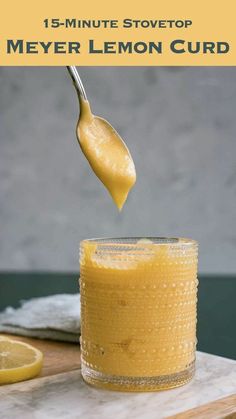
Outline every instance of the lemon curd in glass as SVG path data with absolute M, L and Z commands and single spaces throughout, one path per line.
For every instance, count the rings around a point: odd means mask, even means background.
M 122 238 L 118 239 L 103 239 L 85 240 L 81 243 L 80 252 L 81 329 L 81 342 L 82 376 L 86 382 L 99 387 L 123 391 L 150 391 L 168 389 L 182 385 L 190 381 L 194 374 L 195 360 L 196 335 L 197 273 L 197 243 L 193 240 L 181 238 Z

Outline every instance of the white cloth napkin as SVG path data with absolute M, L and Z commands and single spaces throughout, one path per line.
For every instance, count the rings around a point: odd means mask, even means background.
M 64 341 L 79 342 L 80 328 L 80 294 L 59 294 L 46 297 L 36 298 L 26 301 L 21 301 L 21 307 L 17 309 L 8 306 L 4 311 L 0 313 L 0 332 L 10 333 L 25 336 Z

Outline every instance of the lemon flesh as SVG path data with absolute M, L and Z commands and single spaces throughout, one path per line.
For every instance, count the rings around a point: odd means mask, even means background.
M 39 374 L 42 368 L 43 354 L 37 349 L 32 346 L 20 341 L 12 340 L 6 338 L 0 337 L 0 384 L 8 384 L 26 380 L 34 377 Z

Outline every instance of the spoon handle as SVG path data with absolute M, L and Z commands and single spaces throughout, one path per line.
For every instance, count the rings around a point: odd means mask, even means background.
M 67 69 L 72 79 L 74 85 L 77 91 L 82 97 L 83 99 L 87 101 L 87 97 L 83 84 L 75 66 L 67 66 Z

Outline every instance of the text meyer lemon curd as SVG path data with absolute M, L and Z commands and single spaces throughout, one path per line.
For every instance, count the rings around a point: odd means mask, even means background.
M 93 115 L 90 108 L 89 102 L 80 96 L 79 98 L 80 104 L 80 116 L 77 128 L 77 137 L 82 150 L 90 165 L 94 172 L 108 190 L 117 206 L 121 210 L 127 198 L 129 192 L 135 183 L 136 177 L 135 167 L 131 156 L 128 149 L 122 139 L 110 124 L 102 118 Z

